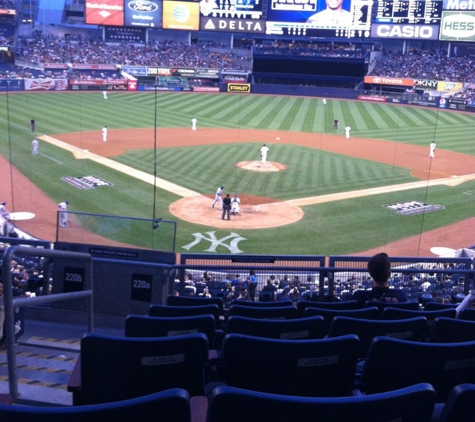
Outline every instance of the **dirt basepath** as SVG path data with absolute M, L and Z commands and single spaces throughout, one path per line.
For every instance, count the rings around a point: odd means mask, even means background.
M 434 161 L 428 158 L 429 148 L 404 144 L 396 142 L 354 137 L 348 140 L 341 134 L 330 135 L 239 129 L 230 130 L 199 128 L 196 132 L 189 129 L 169 128 L 158 130 L 159 148 L 194 145 L 206 145 L 226 143 L 252 142 L 274 144 L 279 143 L 284 144 L 291 143 L 410 169 L 413 176 L 427 182 L 443 179 L 447 179 L 447 183 L 455 183 L 470 178 L 475 171 L 475 157 L 451 152 L 438 149 Z M 14 198 L 14 210 L 22 211 L 31 210 L 37 215 L 36 219 L 18 225 L 26 230 L 46 239 L 53 239 L 52 232 L 55 228 L 56 205 L 27 181 L 21 183 L 21 175 L 14 170 L 13 182 L 2 183 L 0 189 L 1 198 Z M 127 150 L 154 148 L 154 129 L 130 129 L 126 130 L 109 130 L 108 142 L 102 142 L 101 131 L 59 134 L 51 136 L 71 145 L 102 157 L 111 157 L 123 154 Z M 370 251 L 358 252 L 365 255 L 383 249 L 392 255 L 431 256 L 430 247 L 435 246 L 443 246 L 456 249 L 475 243 L 472 234 L 475 228 L 475 218 L 406 239 Z M 304 216 L 300 206 L 306 203 L 287 203 L 290 218 L 278 221 L 283 212 L 274 212 L 276 199 L 241 196 L 243 207 L 243 215 L 233 217 L 232 228 L 265 228 L 294 223 Z M 185 198 L 171 205 L 169 210 L 178 218 L 193 222 L 202 222 L 208 218 L 212 227 L 229 227 L 226 221 L 222 221 L 219 210 L 211 208 L 213 193 L 202 195 L 189 195 L 180 193 Z M 253 168 L 258 166 L 257 162 L 245 162 L 250 171 L 276 171 Z M 285 163 L 274 163 L 278 171 L 285 171 Z M 11 185 L 21 193 L 11 194 Z

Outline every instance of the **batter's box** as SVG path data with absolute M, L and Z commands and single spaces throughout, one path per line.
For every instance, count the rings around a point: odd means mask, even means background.
M 384 205 L 384 207 L 388 208 L 395 211 L 399 214 L 404 215 L 413 215 L 430 212 L 437 211 L 445 209 L 445 207 L 440 205 L 434 205 L 417 201 L 407 201 L 405 202 L 399 202 L 397 203 Z

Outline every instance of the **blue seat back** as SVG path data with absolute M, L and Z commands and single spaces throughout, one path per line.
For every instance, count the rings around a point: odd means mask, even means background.
M 338 316 L 333 319 L 329 332 L 329 337 L 333 337 L 350 334 L 356 334 L 360 340 L 360 344 L 359 357 L 365 357 L 372 339 L 377 336 L 385 336 L 402 339 L 418 341 L 424 334 L 427 326 L 427 320 L 423 317 L 419 317 L 401 320 L 372 320 L 360 319 Z
M 81 341 L 81 404 L 96 404 L 129 399 L 172 388 L 182 388 L 188 391 L 191 396 L 198 395 L 203 395 L 203 367 L 208 358 L 208 338 L 202 333 L 174 337 L 154 338 L 142 338 L 120 337 L 96 334 L 86 334 Z
M 207 336 L 210 349 L 214 346 L 215 335 L 216 331 L 216 322 L 214 316 L 210 314 L 204 315 L 177 317 L 156 317 L 137 315 L 130 315 L 126 317 L 125 324 L 125 337 L 170 337 L 198 333 L 202 333 Z
M 325 322 L 323 317 L 317 316 L 306 318 L 289 319 L 279 320 L 273 320 L 249 318 L 238 316 L 230 316 L 227 322 L 226 334 L 234 333 L 262 337 L 291 340 L 300 339 L 312 339 L 323 338 L 325 334 Z
M 164 391 L 136 398 L 110 403 L 80 406 L 56 406 L 52 407 L 46 406 L 4 405 L 0 405 L 0 421 L 5 422 L 82 422 L 131 421 L 135 420 L 143 422 L 191 422 L 190 399 L 189 394 L 184 389 L 170 389 Z
M 230 387 L 219 387 L 213 390 L 209 397 L 209 403 L 207 417 L 207 422 L 260 422 L 264 421 L 281 422 L 295 421 L 338 422 L 349 421 L 382 422 L 394 421 L 405 422 L 429 422 L 435 402 L 435 391 L 429 384 L 424 383 L 395 391 L 367 396 L 337 397 L 303 397 L 287 396 L 257 392 Z
M 422 382 L 427 382 L 433 385 L 437 393 L 437 402 L 445 402 L 450 391 L 454 386 L 464 383 L 475 383 L 475 342 L 455 343 L 433 343 L 409 341 L 380 336 L 374 339 L 370 347 L 362 370 L 361 379 L 366 391 L 370 394 L 393 390 Z
M 298 317 L 298 309 L 294 306 L 270 307 L 253 307 L 237 305 L 232 305 L 229 309 L 229 316 L 237 315 L 240 316 L 257 319 L 293 319 Z
M 475 321 L 463 320 L 443 317 L 439 317 L 434 320 L 429 334 L 431 342 L 450 343 L 458 342 L 475 341 Z
M 347 309 L 347 310 L 360 308 L 358 302 L 354 300 L 337 302 L 321 302 L 305 300 L 301 300 L 297 303 L 297 307 L 301 316 L 303 316 L 304 310 L 309 307 L 328 309 L 336 309 L 340 310 Z
M 242 388 L 271 393 L 307 396 L 339 396 L 348 394 L 348 388 L 354 379 L 359 341 L 357 337 L 353 335 L 330 339 L 298 340 L 289 340 L 271 339 L 235 334 L 227 334 L 223 341 L 222 356 L 228 363 L 226 380 L 227 385 Z
M 222 313 L 224 305 L 222 298 L 216 297 L 196 297 L 182 296 L 168 295 L 167 298 L 166 304 L 170 306 L 197 306 L 210 304 L 214 304 L 218 305 L 221 313 Z

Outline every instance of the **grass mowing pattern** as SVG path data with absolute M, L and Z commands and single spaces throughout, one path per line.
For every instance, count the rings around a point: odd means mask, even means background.
M 148 218 L 152 216 L 153 188 L 129 177 L 85 160 L 76 160 L 68 153 L 41 142 L 40 156 L 32 158 L 29 119 L 36 118 L 38 134 L 100 130 L 105 124 L 111 129 L 153 127 L 157 107 L 157 127 L 189 127 L 191 118 L 196 116 L 199 127 L 242 128 L 316 133 L 333 133 L 333 119 L 339 119 L 339 134 L 343 135 L 343 128 L 349 124 L 352 128 L 352 137 L 358 136 L 393 140 L 418 145 L 427 145 L 434 136 L 439 148 L 474 155 L 475 115 L 450 113 L 435 109 L 424 109 L 347 101 L 328 100 L 324 107 L 320 99 L 270 96 L 157 93 L 112 93 L 105 102 L 101 93 L 34 93 L 0 95 L 0 152 L 55 201 L 69 199 L 72 210 L 78 211 Z M 475 194 L 475 182 L 469 182 L 455 188 L 436 187 L 304 207 L 305 215 L 302 221 L 290 226 L 263 230 L 239 230 L 238 234 L 246 238 L 238 247 L 246 253 L 346 254 L 374 247 L 473 216 L 471 193 Z M 203 193 L 212 193 L 220 183 L 226 183 L 231 190 L 278 198 L 282 200 L 412 181 L 406 170 L 294 145 L 272 145 L 272 160 L 288 164 L 287 172 L 257 174 L 236 168 L 233 163 L 257 156 L 260 143 L 164 149 L 159 151 L 158 176 Z M 446 211 L 402 218 L 381 205 L 406 200 L 417 200 L 445 205 Z M 80 191 L 61 181 L 62 176 L 80 176 L 95 174 L 113 183 L 115 187 Z M 178 225 L 177 252 L 194 239 L 192 233 L 214 231 L 217 239 L 229 235 L 229 230 L 217 230 L 180 221 Z M 116 159 L 153 174 L 152 154 L 148 150 L 128 153 Z M 175 220 L 168 210 L 169 203 L 178 199 L 174 194 L 157 190 L 157 214 L 164 219 Z M 210 244 L 202 241 L 190 252 L 204 252 Z M 227 253 L 229 249 L 219 246 L 216 252 Z M 128 241 L 134 237 L 126 233 Z

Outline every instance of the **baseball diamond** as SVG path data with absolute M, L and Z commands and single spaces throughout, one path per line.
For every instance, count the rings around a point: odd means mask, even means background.
M 51 240 L 56 236 L 56 202 L 68 197 L 71 211 L 150 218 L 152 214 L 153 187 L 156 183 L 157 213 L 161 218 L 178 221 L 177 251 L 191 242 L 194 233 L 215 230 L 217 238 L 236 233 L 242 238 L 239 248 L 246 253 L 367 254 L 382 248 L 392 255 L 429 255 L 432 246 L 458 248 L 472 244 L 471 229 L 475 226 L 470 192 L 475 191 L 475 148 L 472 141 L 475 118 L 472 114 L 362 102 L 329 100 L 325 106 L 316 98 L 285 97 L 242 94 L 138 93 L 111 93 L 106 104 L 98 102 L 94 95 L 87 93 L 8 94 L 10 114 L 15 116 L 9 137 L 4 124 L 1 130 L 0 153 L 11 160 L 2 159 L 2 168 L 10 167 L 0 188 L 0 195 L 13 205 L 13 211 L 32 211 L 36 219 L 18 222 L 19 227 L 38 237 Z M 243 213 L 221 221 L 219 210 L 211 209 L 214 192 L 223 183 L 226 193 L 239 193 Z M 406 216 L 392 212 L 384 205 L 413 201 L 441 207 L 439 211 Z M 38 156 L 31 156 L 28 119 L 35 114 L 41 148 Z M 91 189 L 80 189 L 60 179 L 93 177 L 109 182 Z M 89 241 L 121 243 L 121 239 L 106 240 L 99 227 L 96 233 L 89 233 Z M 428 156 L 427 141 L 436 137 L 438 156 L 431 161 Z M 256 160 L 257 153 L 264 142 L 269 148 L 266 164 Z M 63 240 L 74 241 L 79 228 L 71 227 L 61 233 Z M 189 131 L 189 122 L 195 115 L 201 125 L 197 131 Z M 108 129 L 108 142 L 102 142 L 101 130 L 106 120 Z M 162 110 L 153 128 L 155 100 Z M 343 124 L 336 134 L 332 126 L 336 115 Z M 351 139 L 345 139 L 345 125 L 352 127 Z M 192 252 L 204 252 L 207 246 L 198 244 Z M 1 95 L 0 102 L 5 103 L 8 95 Z

